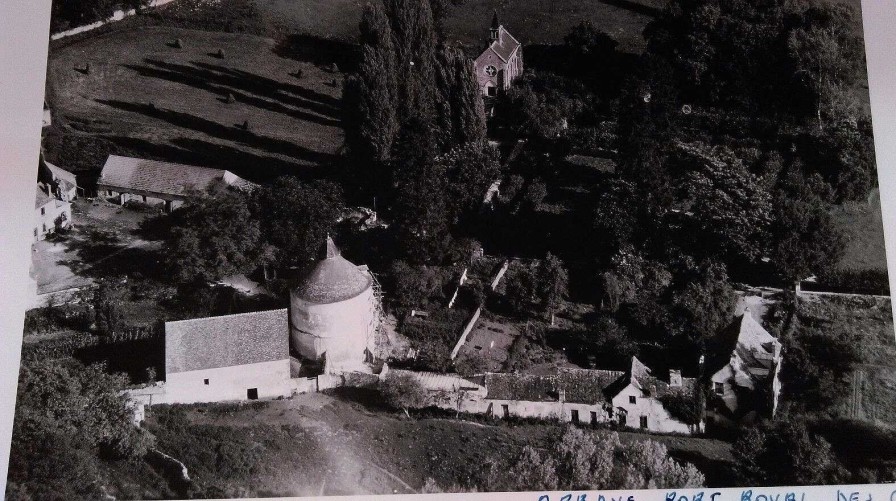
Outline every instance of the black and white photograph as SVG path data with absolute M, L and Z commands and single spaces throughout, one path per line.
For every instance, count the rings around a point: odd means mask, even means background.
M 29 166 L 34 194 L 26 301 L 5 500 L 248 498 L 396 494 L 582 491 L 896 483 L 896 348 L 860 0 L 47 0 L 50 15 L 40 150 Z

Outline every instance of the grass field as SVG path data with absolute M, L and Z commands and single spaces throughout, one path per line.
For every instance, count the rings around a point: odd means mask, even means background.
M 151 157 L 230 170 L 249 179 L 263 180 L 277 174 L 309 174 L 309 167 L 324 165 L 333 159 L 343 142 L 340 113 L 342 75 L 317 65 L 280 55 L 274 40 L 247 35 L 216 33 L 169 28 L 142 27 L 94 37 L 53 52 L 48 65 L 49 97 L 56 117 L 72 132 L 108 138 L 125 149 L 137 151 Z M 183 41 L 183 48 L 171 47 L 176 39 Z M 299 69 L 303 72 L 301 79 L 291 75 Z M 224 58 L 215 56 L 220 48 L 224 51 Z M 226 103 L 229 94 L 237 101 Z
M 839 268 L 861 270 L 866 269 L 887 270 L 887 263 L 879 194 L 876 189 L 865 202 L 849 202 L 833 208 L 832 213 L 837 224 L 847 237 L 848 242 L 845 254 L 838 266 Z
M 862 341 L 859 351 L 861 360 L 856 369 L 846 383 L 851 387 L 843 400 L 830 403 L 831 414 L 837 417 L 861 419 L 896 424 L 896 341 L 890 300 L 883 298 L 857 297 L 825 297 L 818 296 L 800 301 L 798 313 L 801 323 L 813 326 L 827 336 L 836 337 L 845 329 L 861 333 Z
M 660 12 L 666 1 L 662 0 L 467 0 L 453 9 L 446 22 L 449 39 L 471 48 L 478 47 L 484 43 L 493 12 L 497 11 L 500 21 L 524 44 L 559 44 L 572 27 L 582 21 L 589 20 L 599 29 L 610 35 L 619 42 L 621 51 L 640 52 L 644 47 L 642 32 L 647 23 Z M 354 41 L 357 36 L 358 19 L 367 0 L 256 0 L 266 20 L 280 23 L 288 29 L 298 33 L 327 38 L 331 37 L 346 41 Z M 860 9 L 860 0 L 833 0 L 848 4 Z

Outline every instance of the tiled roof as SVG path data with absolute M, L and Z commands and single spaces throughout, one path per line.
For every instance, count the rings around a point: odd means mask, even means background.
M 218 368 L 288 359 L 288 318 L 286 309 L 273 310 L 171 322 L 165 323 L 165 347 L 166 373 L 174 373 L 205 369 Z
M 773 367 L 774 359 L 780 356 L 781 343 L 769 333 L 755 319 L 747 309 L 743 314 L 717 336 L 706 368 L 708 374 L 714 374 L 724 367 L 732 362 L 732 355 L 736 356 L 737 370 L 747 373 L 754 369 L 764 373 L 768 371 Z
M 485 385 L 487 389 L 487 399 L 514 400 L 538 402 L 545 401 L 558 401 L 558 394 L 554 376 L 502 373 L 488 373 L 485 378 Z
M 251 183 L 225 170 L 185 165 L 135 158 L 109 155 L 97 183 L 106 187 L 128 190 L 136 190 L 184 197 L 193 192 L 205 192 L 222 189 L 228 186 L 244 189 L 253 186 Z
M 314 264 L 294 291 L 297 297 L 310 302 L 320 304 L 332 303 L 346 300 L 355 297 L 369 288 L 372 284 L 370 273 L 363 267 L 356 266 L 341 256 L 332 239 L 328 236 L 323 246 L 321 254 L 322 258 Z
M 410 371 L 397 369 L 390 369 L 390 372 L 397 374 L 408 374 L 415 378 L 423 388 L 429 391 L 442 391 L 451 392 L 459 389 L 478 390 L 482 389 L 481 385 L 470 380 L 456 375 L 427 372 Z
M 43 162 L 52 174 L 52 176 L 56 179 L 62 180 L 72 185 L 76 186 L 77 184 L 76 175 L 49 162 L 43 160 Z
M 488 391 L 488 399 L 531 401 L 535 402 L 558 401 L 561 389 L 565 394 L 565 401 L 572 403 L 595 404 L 607 400 L 606 389 L 626 374 L 620 371 L 579 369 L 561 369 L 558 373 L 549 375 L 498 373 L 486 374 L 484 384 Z
M 508 61 L 521 45 L 502 25 L 498 29 L 498 39 L 493 41 L 490 45 L 489 48 L 497 54 L 504 62 Z
M 592 404 L 605 400 L 605 389 L 625 375 L 623 371 L 575 369 L 562 369 L 557 377 L 558 389 L 564 389 L 566 402 Z

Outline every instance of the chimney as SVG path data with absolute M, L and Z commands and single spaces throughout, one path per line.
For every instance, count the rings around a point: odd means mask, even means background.
M 671 387 L 682 387 L 682 380 L 681 371 L 679 370 L 670 369 L 669 373 L 669 383 Z
M 560 403 L 564 403 L 566 400 L 565 389 L 559 389 L 558 392 L 558 400 Z

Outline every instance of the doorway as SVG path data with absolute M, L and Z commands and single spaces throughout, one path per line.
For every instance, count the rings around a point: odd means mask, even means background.
M 247 398 L 250 400 L 257 400 L 258 398 L 258 389 L 256 388 L 249 388 L 251 389 L 247 389 Z

